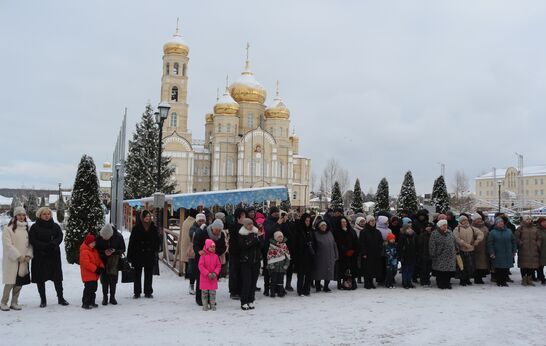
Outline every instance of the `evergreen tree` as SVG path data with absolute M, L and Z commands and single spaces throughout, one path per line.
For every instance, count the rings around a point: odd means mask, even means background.
M 408 171 L 405 175 L 402 185 L 397 205 L 397 210 L 399 214 L 402 211 L 407 211 L 410 215 L 415 214 L 418 210 L 419 206 L 416 192 L 414 182 L 411 171 Z
M 355 213 L 362 212 L 363 206 L 363 196 L 361 188 L 359 179 L 357 178 L 355 182 L 353 193 L 353 201 L 351 205 L 351 208 Z
M 435 181 L 433 187 L 432 195 L 431 197 L 433 205 L 436 207 L 436 213 L 446 213 L 449 209 L 449 197 L 446 186 L 444 176 L 439 176 Z
M 12 201 L 10 207 L 9 215 L 10 217 L 14 217 L 14 209 L 20 205 L 20 203 L 17 197 L 15 195 L 12 199 Z
M 374 213 L 377 213 L 381 211 L 390 211 L 389 194 L 389 187 L 388 182 L 386 178 L 382 178 L 378 186 L 376 194 L 376 203 L 374 209 Z
M 154 112 L 151 105 L 147 104 L 140 121 L 136 126 L 136 131 L 129 143 L 128 154 L 125 169 L 125 198 L 130 199 L 148 197 L 157 191 L 157 168 L 159 128 L 154 119 Z M 176 184 L 172 177 L 175 170 L 174 166 L 170 166 L 171 158 L 161 157 L 161 170 L 160 189 L 162 193 L 169 194 L 175 193 Z
M 66 227 L 65 245 L 67 260 L 69 264 L 79 263 L 79 248 L 87 233 L 97 234 L 104 224 L 104 212 L 100 198 L 98 177 L 96 171 L 96 167 L 91 156 L 83 155 L 79 164 L 73 188 L 71 204 L 69 210 L 70 215 Z
M 44 207 L 46 206 L 45 197 L 41 197 L 40 199 L 41 199 L 40 205 L 38 206 L 43 207 Z
M 29 217 L 32 222 L 36 221 L 36 213 L 38 209 L 38 201 L 36 196 L 32 191 L 29 195 L 26 209 Z
M 339 184 L 336 180 L 332 188 L 331 199 L 331 207 L 334 208 L 343 208 L 343 201 L 342 196 Z
M 63 198 L 62 195 L 61 195 L 58 200 L 57 205 L 57 221 L 60 223 L 64 222 L 66 206 Z

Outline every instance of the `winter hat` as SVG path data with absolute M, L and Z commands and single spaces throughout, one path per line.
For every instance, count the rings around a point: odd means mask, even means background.
M 106 239 L 110 239 L 113 235 L 113 230 L 111 225 L 107 223 L 108 224 L 105 224 L 99 232 L 99 234 L 102 238 Z
M 248 218 L 245 218 L 243 221 L 243 225 L 246 225 L 244 226 L 251 224 L 253 225 L 254 224 L 252 219 Z
M 355 225 L 359 225 L 362 221 L 366 221 L 366 219 L 362 217 L 357 217 L 355 221 Z
M 440 220 L 447 220 L 447 215 L 443 214 L 439 214 L 437 219 Z
M 221 219 L 225 218 L 225 214 L 223 212 L 219 212 L 215 214 L 215 219 Z
M 26 212 L 24 208 L 20 206 L 14 209 L 13 217 L 14 215 L 14 217 L 21 214 L 25 214 L 26 216 Z
M 46 207 L 42 207 L 38 209 L 36 213 L 36 217 L 39 219 L 40 219 L 42 214 L 45 212 L 49 211 L 50 215 L 52 213 L 50 208 Z
M 440 219 L 437 223 L 437 225 L 439 228 L 443 226 L 448 224 L 447 220 L 443 219 L 441 221 Z
M 279 242 L 281 242 L 283 240 L 284 236 L 282 232 L 281 231 L 277 231 L 275 232 L 274 233 L 274 239 Z
M 481 215 L 476 213 L 476 214 L 473 215 L 473 220 L 481 220 L 483 219 Z
M 208 251 L 211 246 L 216 244 L 215 243 L 214 241 L 210 239 L 206 239 L 205 242 L 204 250 L 207 251 Z
M 405 216 L 402 220 L 402 225 L 405 226 L 410 225 L 408 224 L 412 223 L 412 220 L 410 218 L 406 217 Z
M 327 226 L 328 226 L 328 223 L 325 221 L 320 221 L 317 226 L 317 228 L 320 228 L 321 225 L 324 224 Z
M 396 238 L 395 234 L 391 233 L 390 233 L 388 234 L 387 235 L 386 240 L 388 241 L 393 240 L 397 239 Z
M 224 226 L 223 222 L 219 219 L 217 219 L 211 224 L 211 228 L 214 229 L 222 229 L 223 231 Z
M 378 227 L 388 228 L 388 217 L 383 215 L 382 215 L 378 217 L 377 221 Z
M 503 222 L 504 224 L 504 220 L 503 218 L 499 216 L 500 217 L 496 217 L 495 220 L 495 225 L 500 222 Z
M 92 233 L 88 233 L 84 240 L 84 242 L 87 246 L 88 245 L 92 243 L 96 241 L 95 237 Z
M 366 223 L 368 223 L 373 220 L 374 221 L 375 221 L 375 217 L 372 215 L 368 215 L 366 218 Z
M 459 222 L 466 221 L 464 220 L 468 221 L 468 217 L 464 215 L 461 215 L 459 218 Z
M 206 217 L 205 214 L 201 213 L 200 213 L 196 215 L 196 221 L 201 221 L 199 220 L 206 221 Z
M 280 211 L 278 207 L 274 206 L 273 206 L 269 209 L 269 213 L 270 215 L 274 213 L 278 213 Z

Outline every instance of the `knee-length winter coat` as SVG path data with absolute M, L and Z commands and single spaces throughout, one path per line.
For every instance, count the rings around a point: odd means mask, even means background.
M 490 270 L 490 260 L 486 245 L 489 232 L 488 227 L 483 224 L 479 226 L 475 224 L 473 226 L 480 229 L 484 236 L 482 241 L 481 241 L 476 245 L 474 247 L 474 262 L 476 270 Z
M 84 283 L 87 282 L 97 281 L 99 279 L 99 275 L 96 272 L 98 268 L 105 268 L 98 251 L 96 248 L 92 248 L 84 242 L 80 247 L 80 268 L 82 280 Z
M 211 239 L 206 239 L 202 251 L 203 249 L 204 255 L 199 256 L 199 260 L 198 265 L 200 275 L 199 288 L 202 290 L 215 290 L 219 287 L 217 283 L 221 268 L 221 264 L 219 256 L 214 252 L 209 251 L 209 249 L 215 242 Z M 211 273 L 215 273 L 215 277 L 211 279 L 207 276 Z
M 335 263 L 338 259 L 338 248 L 332 233 L 329 229 L 325 232 L 315 231 L 314 235 L 316 244 L 316 253 L 314 259 L 314 269 L 311 277 L 315 280 L 334 280 L 334 275 Z
M 302 274 L 311 272 L 313 268 L 314 259 L 316 252 L 316 245 L 314 240 L 312 226 L 306 227 L 304 221 L 299 221 L 294 231 L 293 238 L 294 236 L 294 251 L 291 257 L 293 257 L 295 272 Z
M 160 241 L 160 237 L 157 229 L 154 223 L 151 223 L 147 231 L 143 223 L 139 222 L 133 229 L 130 236 L 127 256 L 128 260 L 133 266 L 146 267 L 153 267 L 157 261 L 157 252 L 159 251 Z
M 540 256 L 539 251 L 541 247 L 541 238 L 536 227 L 533 225 L 527 225 L 523 224 L 516 230 L 515 235 L 518 246 L 518 265 L 520 268 L 533 269 L 538 269 L 539 265 L 539 258 Z
M 49 280 L 56 281 L 63 281 L 60 245 L 63 239 L 63 234 L 59 225 L 52 220 L 46 221 L 39 219 L 31 226 L 29 233 L 29 241 L 33 248 L 34 257 L 31 263 L 31 274 L 32 282 L 37 283 L 44 282 Z
M 371 277 L 377 277 L 381 275 L 384 262 L 382 257 L 383 253 L 383 238 L 381 232 L 373 226 L 366 224 L 364 228 L 360 233 L 359 237 L 362 272 L 364 276 Z
M 511 230 L 507 228 L 499 229 L 494 227 L 488 235 L 487 244 L 489 254 L 494 256 L 493 261 L 493 268 L 502 268 L 504 269 L 513 267 L 513 256 L 517 250 L 517 245 L 516 240 Z
M 3 283 L 12 285 L 16 283 L 17 272 L 21 276 L 28 274 L 29 265 L 26 261 L 20 264 L 18 260 L 20 256 L 28 256 L 32 258 L 32 248 L 29 243 L 29 239 L 26 222 L 13 221 L 18 223 L 15 231 L 13 231 L 12 225 L 5 226 L 2 236 L 3 250 L 2 267 L 3 279 Z
M 437 229 L 435 229 L 430 236 L 429 245 L 429 251 L 432 262 L 432 270 L 442 272 L 454 272 L 456 269 L 456 242 L 451 230 L 444 233 Z

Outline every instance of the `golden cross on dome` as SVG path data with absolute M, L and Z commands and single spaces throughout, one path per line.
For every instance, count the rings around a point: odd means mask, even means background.
M 219 100 L 219 88 L 217 88 L 217 92 L 216 99 L 217 103 Z
M 174 36 L 180 36 L 180 30 L 179 21 L 179 17 L 177 17 L 176 29 L 175 32 Z
M 279 80 L 277 80 L 276 83 L 276 96 L 279 97 Z
M 248 71 L 250 70 L 249 52 L 250 45 L 248 41 L 247 40 L 246 51 L 246 55 L 245 70 Z

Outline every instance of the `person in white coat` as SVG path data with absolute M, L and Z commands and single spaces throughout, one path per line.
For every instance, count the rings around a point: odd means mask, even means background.
M 15 310 L 21 310 L 21 306 L 18 303 L 18 299 L 22 286 L 16 286 L 16 279 L 17 275 L 24 276 L 29 273 L 29 263 L 32 257 L 32 248 L 29 243 L 28 228 L 26 220 L 26 213 L 24 207 L 17 207 L 14 211 L 14 217 L 4 229 L 2 234 L 3 252 L 2 267 L 4 288 L 0 306 L 0 310 L 4 311 Z M 10 293 L 12 293 L 11 304 L 8 304 Z

